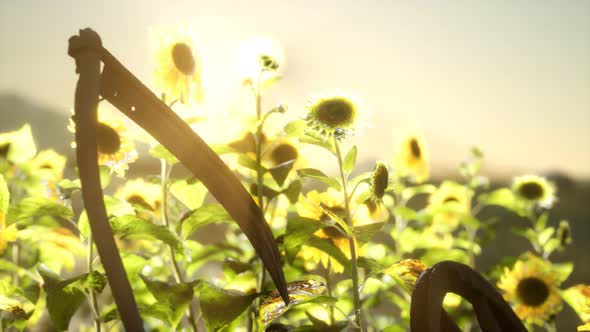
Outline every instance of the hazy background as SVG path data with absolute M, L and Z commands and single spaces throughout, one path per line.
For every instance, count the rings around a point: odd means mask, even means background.
M 395 139 L 409 129 L 423 132 L 429 144 L 434 174 L 445 174 L 463 159 L 471 145 L 479 145 L 487 155 L 487 174 L 506 178 L 527 171 L 542 172 L 557 171 L 579 178 L 590 178 L 590 1 L 332 1 L 303 0 L 295 1 L 101 1 L 99 5 L 76 1 L 56 1 L 2 0 L 0 6 L 0 103 L 20 98 L 27 103 L 66 114 L 71 110 L 76 77 L 73 60 L 66 55 L 68 37 L 84 27 L 91 27 L 101 34 L 104 44 L 142 80 L 151 86 L 152 58 L 150 51 L 150 29 L 191 26 L 198 36 L 198 43 L 205 60 L 208 87 L 207 104 L 200 112 L 219 112 L 235 106 L 240 97 L 236 66 L 237 50 L 243 40 L 259 36 L 275 38 L 283 45 L 287 62 L 284 80 L 270 92 L 267 105 L 286 102 L 293 113 L 303 114 L 309 96 L 336 89 L 358 95 L 369 111 L 369 128 L 354 140 L 363 146 L 361 157 L 389 160 Z M 2 107 L 1 122 L 19 120 L 20 109 Z M 49 130 L 62 131 L 65 123 L 57 120 L 42 123 Z

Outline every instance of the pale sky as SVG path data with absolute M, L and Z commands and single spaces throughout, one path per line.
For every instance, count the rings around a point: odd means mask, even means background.
M 285 102 L 294 114 L 302 114 L 309 96 L 337 90 L 357 95 L 369 111 L 368 128 L 353 141 L 360 145 L 361 157 L 388 160 L 391 156 L 396 138 L 407 130 L 422 131 L 428 142 L 435 175 L 455 166 L 463 159 L 472 144 L 484 150 L 488 163 L 486 171 L 504 175 L 559 170 L 575 176 L 590 177 L 590 1 L 375 1 L 276 0 L 272 1 L 120 1 L 106 0 L 101 2 L 0 0 L 0 92 L 16 92 L 34 101 L 67 112 L 71 109 L 75 82 L 74 63 L 66 54 L 68 37 L 84 27 L 93 27 L 102 37 L 104 45 L 144 82 L 151 87 L 150 29 L 190 26 L 196 32 L 208 75 L 207 112 L 217 112 L 233 107 L 241 99 L 236 72 L 236 52 L 240 43 L 249 38 L 263 36 L 274 38 L 282 44 L 286 58 L 284 78 L 268 95 L 267 106 Z

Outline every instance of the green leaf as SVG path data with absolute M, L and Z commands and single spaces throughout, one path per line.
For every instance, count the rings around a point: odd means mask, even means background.
M 175 329 L 176 329 L 193 298 L 194 292 L 194 288 L 199 282 L 172 284 L 153 280 L 143 275 L 139 275 L 146 285 L 148 289 L 157 301 L 157 302 L 149 307 L 159 312 L 165 312 L 167 317 L 167 322 Z
M 286 162 L 272 168 L 268 169 L 268 170 L 272 177 L 278 185 L 282 187 L 288 175 L 293 168 L 295 160 L 291 160 Z
M 284 246 L 287 258 L 291 264 L 300 250 L 302 245 L 306 243 L 321 226 L 320 222 L 316 220 L 297 216 L 288 219 L 284 242 Z
M 193 210 L 202 206 L 203 203 L 208 192 L 207 188 L 199 180 L 192 178 L 187 179 L 179 180 L 172 182 L 169 188 L 171 194 L 188 208 L 188 209 Z
M 330 210 L 330 208 L 326 206 L 322 203 L 320 203 L 320 208 L 324 214 L 330 217 L 331 221 L 333 221 L 338 225 L 337 229 L 344 231 L 344 235 L 348 237 L 348 238 L 352 238 L 353 234 L 353 232 L 350 226 L 338 215 Z M 327 225 L 330 226 L 332 225 Z
M 7 222 L 7 226 L 13 224 L 18 223 L 22 225 L 39 224 L 46 221 L 52 222 L 56 219 L 60 219 L 71 220 L 73 217 L 72 209 L 68 207 L 44 197 L 29 197 L 24 199 L 16 205 L 12 206 L 8 209 Z
M 263 185 L 262 195 L 270 200 L 274 199 L 277 196 L 281 193 L 265 185 Z M 258 197 L 258 187 L 257 183 L 252 183 L 250 186 L 250 192 L 254 197 Z
M 2 215 L 2 217 L 0 217 L 1 219 L 8 211 L 9 201 L 10 195 L 7 184 L 2 174 L 0 174 L 0 215 Z
M 178 163 L 178 161 L 174 155 L 170 152 L 163 146 L 159 144 L 150 149 L 149 152 L 150 155 L 157 159 L 164 159 L 169 165 L 173 165 Z
M 249 169 L 256 171 L 261 170 L 265 174 L 267 170 L 261 166 L 259 166 L 255 160 L 249 156 L 245 154 L 242 154 L 238 156 L 237 163 L 242 166 Z
M 545 229 L 549 216 L 550 215 L 546 212 L 545 212 L 540 215 L 535 224 L 535 229 L 539 232 L 543 231 Z M 542 244 L 544 242 L 543 240 Z
M 156 225 L 133 215 L 124 215 L 118 217 L 110 218 L 109 221 L 113 229 L 114 233 L 122 238 L 145 238 L 145 237 L 158 239 L 168 245 L 177 253 L 184 256 L 186 253 L 185 247 L 180 239 L 169 229 L 163 225 Z
M 135 215 L 135 210 L 131 204 L 125 201 L 116 198 L 111 196 L 105 195 L 104 200 L 108 218 L 118 217 L 126 215 Z M 80 215 L 78 222 L 78 229 L 83 236 L 87 238 L 90 233 L 90 227 L 88 217 L 86 211 L 83 211 Z
M 409 200 L 415 196 L 423 194 L 429 194 L 433 193 L 436 189 L 437 188 L 433 185 L 429 184 L 423 184 L 425 185 L 420 185 L 412 187 L 408 187 L 402 190 L 401 195 L 403 200 L 407 201 Z
M 404 259 L 406 260 L 399 261 L 388 267 L 376 273 L 381 273 L 386 274 L 393 277 L 410 295 L 419 276 L 426 270 L 426 266 L 421 261 L 414 259 Z
M 552 265 L 553 269 L 557 272 L 560 283 L 566 281 L 573 271 L 575 265 L 571 262 L 566 262 L 564 263 L 557 263 Z
M 77 287 L 71 287 L 71 284 L 81 279 L 85 275 L 74 278 L 64 280 L 55 273 L 47 268 L 42 264 L 38 269 L 39 273 L 44 281 L 43 287 L 46 293 L 47 308 L 52 321 L 55 327 L 59 330 L 67 330 L 71 319 L 85 299 L 84 293 Z
M 57 183 L 57 186 L 59 190 L 61 196 L 68 198 L 70 198 L 73 192 L 74 192 L 81 189 L 81 184 L 79 179 L 72 180 L 68 179 L 63 179 Z
M 250 305 L 257 295 L 255 294 L 244 294 L 220 289 L 209 283 L 202 283 L 200 289 L 200 305 L 207 329 L 207 331 L 219 331 L 229 324 L 244 312 Z
M 538 243 L 542 246 L 546 244 L 553 235 L 555 231 L 556 230 L 552 227 L 550 227 L 545 229 L 538 234 Z
M 349 173 L 354 169 L 357 159 L 357 154 L 358 150 L 356 145 L 349 150 L 344 159 L 343 164 L 343 168 L 344 172 L 348 174 Z
M 308 144 L 315 145 L 324 149 L 330 152 L 334 155 L 336 155 L 335 149 L 333 144 L 331 140 L 327 140 L 318 136 L 313 132 L 309 131 L 311 132 L 306 132 L 304 137 L 300 138 L 300 142 Z
M 306 121 L 302 120 L 295 120 L 290 122 L 284 127 L 284 131 L 287 136 L 294 137 L 302 137 L 304 134 L 307 127 Z
M 373 223 L 354 227 L 354 232 L 356 240 L 360 243 L 366 243 L 372 240 L 374 235 L 378 233 L 385 224 L 383 221 L 378 223 Z
M 316 179 L 321 181 L 327 184 L 331 187 L 337 190 L 341 190 L 342 188 L 340 182 L 333 178 L 329 177 L 321 171 L 317 169 L 309 168 L 303 168 L 305 169 L 300 169 L 298 170 L 298 174 L 303 177 L 306 177 Z
M 199 208 L 194 210 L 184 219 L 180 221 L 181 232 L 181 236 L 186 239 L 187 238 L 201 227 L 209 224 L 221 222 L 231 222 L 234 220 L 220 204 L 208 204 L 202 206 Z
M 300 180 L 296 180 L 292 182 L 291 182 L 287 188 L 282 191 L 282 195 L 283 193 L 287 198 L 291 204 L 295 204 L 298 200 L 298 198 L 302 188 L 302 185 Z

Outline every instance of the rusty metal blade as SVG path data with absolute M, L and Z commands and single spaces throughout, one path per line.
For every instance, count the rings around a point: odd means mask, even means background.
M 77 72 L 79 73 L 79 79 L 76 87 L 75 100 L 76 148 L 77 161 L 79 170 L 84 204 L 89 218 L 89 223 L 101 262 L 105 270 L 112 293 L 119 312 L 120 317 L 126 331 L 143 331 L 143 326 L 130 285 L 114 240 L 112 230 L 107 218 L 100 181 L 97 154 L 96 130 L 97 118 L 97 107 L 100 84 L 100 54 L 101 42 L 99 36 L 91 29 L 80 30 L 80 36 L 75 36 L 69 39 L 68 54 L 76 59 Z
M 105 66 L 102 74 L 101 85 L 101 95 L 149 133 L 165 147 L 205 185 L 213 196 L 217 199 L 234 219 L 248 238 L 258 253 L 285 303 L 289 302 L 287 287 L 283 272 L 277 245 L 270 229 L 259 208 L 237 178 L 213 150 L 175 113 L 146 87 L 111 54 L 104 48 L 102 54 L 102 60 Z

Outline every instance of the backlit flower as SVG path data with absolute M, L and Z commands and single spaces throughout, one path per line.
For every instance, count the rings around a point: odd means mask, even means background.
M 433 224 L 440 226 L 447 226 L 453 229 L 457 227 L 461 218 L 470 212 L 472 194 L 471 190 L 464 186 L 452 181 L 445 181 L 430 195 L 428 208 L 433 214 Z
M 98 155 L 98 161 L 99 165 L 104 165 L 108 167 L 114 172 L 122 176 L 128 168 L 128 164 L 137 160 L 138 156 L 134 144 L 129 138 L 127 127 L 121 118 L 115 116 L 112 112 L 102 109 L 98 109 L 98 120 L 96 132 Z M 71 132 L 75 132 L 75 122 L 71 120 L 69 128 Z
M 161 32 L 155 37 L 157 46 L 155 52 L 156 67 L 154 73 L 154 83 L 157 89 L 164 93 L 168 101 L 176 100 L 185 103 L 192 99 L 197 102 L 201 102 L 204 96 L 203 83 L 202 60 L 199 52 L 195 46 L 194 38 L 190 32 L 185 32 L 178 31 L 174 32 Z
M 555 186 L 544 178 L 536 175 L 524 175 L 514 179 L 512 188 L 516 195 L 523 200 L 530 203 L 535 203 L 542 207 L 549 208 L 552 206 L 556 199 L 555 194 Z
M 402 175 L 412 177 L 416 182 L 421 183 L 429 179 L 428 153 L 423 140 L 419 135 L 409 135 L 404 138 L 398 148 L 394 158 L 394 164 L 396 168 Z
M 308 114 L 306 118 L 309 128 L 318 132 L 321 136 L 328 137 L 334 136 L 339 139 L 344 138 L 349 135 L 354 133 L 360 113 L 359 105 L 351 98 L 347 96 L 339 94 L 334 94 L 313 99 L 308 105 Z
M 62 178 L 66 162 L 66 158 L 53 150 L 49 149 L 48 150 L 44 150 L 38 153 L 31 162 L 31 166 L 35 169 L 38 174 L 45 178 L 49 180 L 58 180 Z
M 161 204 L 161 190 L 159 185 L 147 182 L 140 178 L 127 181 L 122 187 L 117 190 L 114 196 L 135 206 L 152 211 L 157 211 Z
M 517 261 L 511 270 L 506 268 L 504 274 L 498 283 L 498 287 L 504 291 L 504 296 L 507 301 L 512 304 L 514 310 L 518 317 L 527 322 L 541 325 L 551 316 L 559 312 L 562 308 L 562 302 L 559 289 L 560 282 L 558 274 L 552 268 L 551 263 L 531 254 L 527 254 L 525 258 Z

